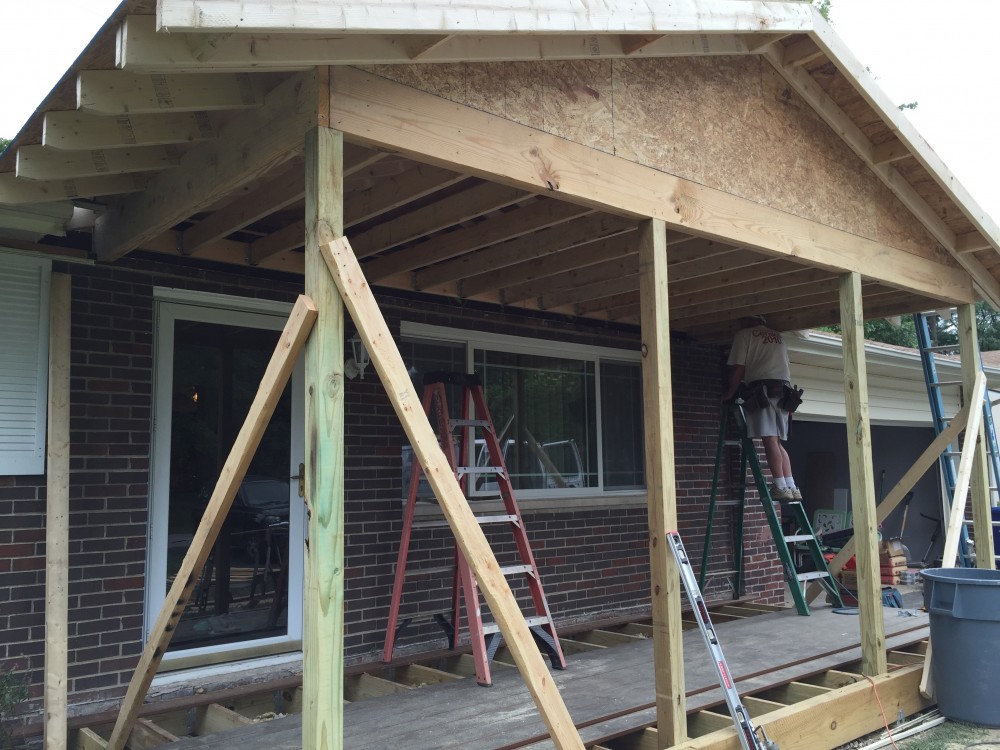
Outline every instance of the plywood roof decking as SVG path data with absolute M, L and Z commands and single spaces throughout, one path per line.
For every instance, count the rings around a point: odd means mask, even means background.
M 468 678 L 344 706 L 344 745 L 355 750 L 380 750 L 386 747 L 406 747 L 410 750 L 477 747 L 483 749 L 524 747 L 547 750 L 546 731 L 518 674 L 513 670 L 496 671 L 492 688 L 479 688 Z M 790 611 L 715 624 L 740 692 L 759 690 L 858 659 L 858 618 L 837 614 L 824 606 L 805 619 Z M 577 725 L 585 725 L 583 739 L 589 744 L 619 733 L 655 723 L 655 712 L 648 709 L 654 698 L 652 640 L 648 640 L 572 655 L 566 670 L 552 673 Z M 183 739 L 173 745 L 180 750 L 194 750 L 207 747 L 281 750 L 301 747 L 301 719 L 296 715 L 201 738 Z M 722 703 L 722 695 L 698 630 L 684 632 L 685 678 L 688 711 Z M 927 634 L 927 614 L 886 618 L 887 645 L 891 648 L 922 639 Z M 781 642 L 781 649 L 761 647 Z
M 622 216 L 583 211 L 560 201 L 347 143 L 345 195 L 348 233 L 374 283 L 395 288 L 626 323 L 637 323 L 638 297 L 630 230 Z M 705 240 L 674 231 L 668 243 L 671 263 L 672 327 L 700 335 L 723 336 L 740 313 L 768 310 L 774 322 L 790 328 L 837 322 L 838 306 L 830 288 L 834 273 L 811 269 L 808 276 L 793 274 L 797 261 L 778 261 L 754 250 L 727 246 L 728 255 L 714 259 Z M 259 58 L 247 57 L 239 33 L 226 38 L 156 34 L 152 24 L 153 0 L 130 0 L 121 7 L 31 119 L 0 162 L 0 199 L 24 181 L 12 179 L 17 149 L 41 143 L 43 113 L 74 110 L 76 72 L 115 68 L 115 36 L 120 24 L 131 20 L 131 32 L 149 44 L 118 50 L 119 62 L 147 55 L 145 71 L 178 77 L 189 69 L 185 54 L 204 72 L 251 71 L 233 84 L 267 91 L 310 61 L 297 59 L 282 63 L 281 54 L 316 54 L 309 37 L 276 33 L 260 39 Z M 142 248 L 156 253 L 302 273 L 302 210 L 294 154 L 279 168 L 234 187 L 160 235 L 143 242 Z M 794 25 L 781 34 L 728 36 L 716 29 L 700 49 L 677 32 L 652 38 L 595 37 L 586 57 L 637 58 L 682 55 L 767 55 L 779 74 L 802 71 L 865 137 L 860 149 L 892 142 L 895 127 L 872 105 L 817 35 L 797 33 Z M 968 259 L 990 276 L 988 287 L 999 286 L 1000 256 L 920 158 L 893 156 L 892 169 L 948 238 L 961 239 Z M 104 163 L 95 175 L 67 181 L 69 167 L 54 166 L 48 190 L 114 203 L 102 194 L 142 189 L 151 172 L 108 177 Z M 413 53 L 417 37 L 383 34 L 367 39 L 367 62 L 397 61 L 401 44 L 418 61 L 433 59 L 448 47 L 472 55 L 473 37 L 443 37 Z M 580 87 L 577 131 L 606 151 L 608 123 L 601 110 L 610 82 L 596 83 L 594 92 Z M 872 285 L 866 287 L 866 306 L 873 313 L 894 314 L 937 305 L 937 300 Z M 568 35 L 549 48 L 551 38 L 525 34 L 551 59 L 573 59 Z M 233 110 L 205 114 L 191 137 L 204 137 L 240 114 Z M 900 231 L 910 215 L 877 230 L 930 258 L 935 254 Z M 516 59 L 491 46 L 485 42 L 478 48 L 485 59 Z M 120 128 L 113 117 L 104 117 L 109 134 Z M 698 258 L 685 255 L 684 246 L 703 252 Z M 177 117 L 154 109 L 149 118 Z M 774 285 L 776 278 L 789 285 L 784 292 Z M 186 80 L 201 81 L 201 74 L 189 73 Z M 335 46 L 323 54 L 339 55 Z

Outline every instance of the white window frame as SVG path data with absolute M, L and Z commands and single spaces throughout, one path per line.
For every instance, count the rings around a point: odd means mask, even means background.
M 602 404 L 601 397 L 601 361 L 642 364 L 642 352 L 553 340 L 523 337 L 432 325 L 403 320 L 400 327 L 400 337 L 406 341 L 424 340 L 430 343 L 454 343 L 466 345 L 466 372 L 474 372 L 474 353 L 477 348 L 504 352 L 594 362 L 596 420 L 598 486 L 589 488 L 518 490 L 518 500 L 534 501 L 573 498 L 592 501 L 608 498 L 646 496 L 646 489 L 604 489 Z
M 36 304 L 31 306 L 36 317 L 37 336 L 34 342 L 37 347 L 34 353 L 35 393 L 35 406 L 32 447 L 28 449 L 20 450 L 6 449 L 0 445 L 0 475 L 6 476 L 45 475 L 47 400 L 49 343 L 49 300 L 51 273 L 51 260 L 14 253 L 3 252 L 0 247 L 0 260 L 6 269 L 16 269 L 21 272 L 37 272 Z M 29 305 L 25 305 L 18 312 L 29 313 Z
M 173 322 L 179 319 L 192 319 L 192 311 L 201 308 L 198 320 L 216 323 L 259 327 L 278 331 L 282 330 L 292 309 L 291 303 L 169 288 L 155 288 L 153 293 L 155 314 L 154 373 L 153 379 L 154 411 L 150 475 L 150 508 L 147 535 L 147 576 L 144 631 L 144 638 L 148 638 L 167 593 L 166 580 L 167 540 L 166 533 L 154 533 L 154 529 L 168 529 L 168 504 L 162 500 L 169 492 L 170 439 L 173 374 Z M 181 650 L 163 655 L 164 668 L 183 666 L 222 654 L 236 658 L 264 653 L 275 648 L 293 650 L 301 647 L 303 618 L 304 544 L 306 533 L 303 503 L 291 502 L 289 532 L 287 632 L 282 636 Z M 292 419 L 304 419 L 304 368 L 301 359 L 292 374 Z M 293 422 L 291 451 L 293 456 L 304 456 L 304 429 L 297 429 Z

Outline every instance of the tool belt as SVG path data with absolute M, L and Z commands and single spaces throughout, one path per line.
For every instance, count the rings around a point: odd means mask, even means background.
M 802 402 L 803 389 L 791 386 L 784 380 L 764 379 L 750 382 L 742 386 L 738 397 L 743 400 L 744 410 L 751 411 L 768 407 L 771 399 L 777 399 L 777 405 L 780 410 L 794 413 Z

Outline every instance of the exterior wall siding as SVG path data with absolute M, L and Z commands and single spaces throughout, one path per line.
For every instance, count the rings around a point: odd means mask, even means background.
M 122 695 L 141 650 L 147 538 L 153 363 L 153 287 L 159 286 L 291 301 L 301 288 L 300 279 L 128 258 L 113 266 L 58 266 L 73 277 L 69 686 L 74 712 L 86 712 L 87 702 Z M 348 381 L 346 392 L 346 656 L 352 662 L 371 660 L 381 651 L 402 517 L 401 449 L 405 437 L 373 371 L 365 379 Z M 622 507 L 531 510 L 524 502 L 526 522 L 552 610 L 561 623 L 648 610 L 648 561 L 645 504 L 641 501 Z M 43 675 L 45 477 L 4 477 L 0 479 L 0 665 L 27 675 L 37 709 Z M 680 528 L 693 552 L 700 551 L 713 466 L 724 358 L 721 348 L 678 339 L 672 342 Z M 620 348 L 639 347 L 637 330 L 588 325 L 412 298 L 384 296 L 381 300 L 390 327 L 397 332 L 401 320 Z M 773 548 L 760 514 L 748 514 L 746 595 L 779 602 L 783 593 Z M 450 561 L 454 543 L 448 529 L 418 531 L 411 560 L 430 565 Z M 451 580 L 426 579 L 404 601 L 406 607 L 448 606 Z M 717 523 L 710 564 L 717 571 L 732 568 L 732 548 L 724 514 Z M 441 646 L 438 632 L 424 628 L 402 643 L 424 648 Z M 712 595 L 732 595 L 723 576 L 713 581 Z M 508 537 L 499 546 L 501 556 L 513 551 Z

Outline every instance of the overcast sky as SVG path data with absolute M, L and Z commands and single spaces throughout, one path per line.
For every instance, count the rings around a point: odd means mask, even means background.
M 883 89 L 895 103 L 918 102 L 918 108 L 907 113 L 921 133 L 968 190 L 996 221 L 1000 221 L 1000 155 L 993 144 L 1000 108 L 995 82 L 990 78 L 996 31 L 1000 26 L 1000 3 L 986 0 L 833 0 L 832 24 L 856 56 L 873 71 Z M 2 14 L 6 33 L 0 49 L 0 136 L 12 138 L 118 4 L 118 0 L 7 0 Z

